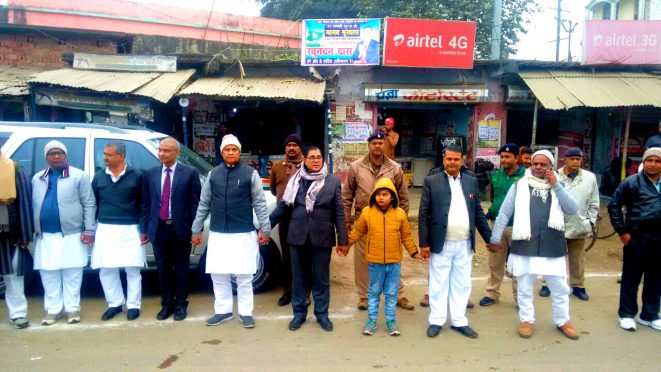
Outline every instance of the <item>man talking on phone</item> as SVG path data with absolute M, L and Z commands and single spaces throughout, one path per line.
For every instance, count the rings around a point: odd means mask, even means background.
M 567 245 L 564 233 L 565 227 L 564 215 L 575 215 L 579 206 L 558 181 L 558 176 L 553 170 L 554 157 L 548 150 L 541 150 L 533 153 L 531 169 L 526 170 L 524 177 L 511 187 L 500 209 L 495 222 L 491 239 L 491 247 L 498 249 L 504 230 L 509 220 L 513 217 L 512 235 L 508 268 L 518 280 L 517 294 L 520 322 L 518 333 L 523 338 L 531 338 L 533 331 L 534 317 L 533 294 L 534 285 L 538 276 L 543 276 L 551 291 L 553 319 L 557 327 L 566 337 L 575 340 L 580 337 L 569 321 L 569 297 L 570 291 L 567 281 L 567 270 L 566 265 Z

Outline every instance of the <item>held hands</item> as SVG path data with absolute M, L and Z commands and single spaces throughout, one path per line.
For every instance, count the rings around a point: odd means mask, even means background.
M 201 244 L 202 244 L 202 233 L 200 233 L 196 235 L 192 235 L 191 242 L 193 246 L 197 246 Z
M 420 259 L 426 262 L 429 260 L 430 256 L 430 247 L 428 246 L 424 247 L 419 247 L 419 252 L 417 256 Z
M 620 239 L 622 243 L 625 247 L 628 246 L 629 242 L 630 242 L 631 236 L 629 233 L 626 233 L 622 235 L 621 234 Z
M 92 233 L 86 232 L 82 232 L 80 236 L 80 238 L 83 243 L 87 245 L 90 245 L 94 243 L 94 234 Z
M 494 253 L 502 249 L 502 245 L 499 243 L 487 243 L 486 247 L 488 251 Z
M 269 243 L 270 239 L 269 235 L 265 236 L 262 235 L 262 231 L 263 230 L 259 229 L 258 234 L 258 243 L 261 245 L 265 245 Z
M 149 239 L 147 234 L 141 233 L 140 234 L 140 243 L 141 245 L 145 245 L 145 244 L 149 243 Z
M 338 245 L 336 248 L 336 252 L 337 252 L 339 256 L 343 257 L 347 256 L 348 253 L 350 249 L 351 248 L 347 245 Z

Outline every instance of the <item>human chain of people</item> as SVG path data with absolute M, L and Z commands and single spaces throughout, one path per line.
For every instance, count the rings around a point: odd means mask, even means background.
M 69 165 L 67 146 L 54 139 L 42 148 L 47 167 L 29 179 L 23 169 L 0 153 L 0 273 L 5 281 L 9 321 L 17 330 L 29 327 L 23 277 L 28 270 L 38 270 L 44 290 L 44 316 L 40 325 L 49 327 L 64 317 L 69 325 L 81 322 L 80 296 L 84 267 L 89 264 L 88 247 L 93 245 L 90 267 L 98 270 L 107 306 L 100 319 L 110 321 L 125 310 L 128 322 L 141 317 L 142 270 L 146 265 L 145 244 L 152 243 L 161 291 L 161 307 L 156 319 L 182 321 L 188 316 L 190 250 L 204 242 L 205 221 L 209 220 L 205 267 L 214 287 L 213 315 L 206 320 L 206 326 L 215 326 L 234 319 L 233 282 L 235 277 L 238 319 L 244 328 L 255 328 L 252 279 L 256 272 L 260 245 L 269 244 L 272 228 L 278 226 L 283 265 L 279 306 L 291 305 L 293 315 L 287 327 L 294 332 L 304 325 L 311 307 L 321 330 L 332 331 L 330 304 L 330 264 L 333 251 L 345 258 L 353 247 L 354 279 L 358 309 L 367 312 L 362 334 L 371 335 L 378 331 L 379 307 L 383 306 L 385 332 L 396 337 L 402 333 L 397 321 L 397 309 L 414 310 L 401 278 L 403 251 L 429 268 L 427 293 L 419 304 L 429 308 L 427 336 L 436 338 L 448 323 L 450 329 L 472 339 L 479 335 L 469 324 L 466 309 L 475 306 L 470 300 L 472 260 L 476 249 L 476 231 L 486 243 L 490 273 L 479 306 L 498 305 L 504 276 L 512 277 L 512 289 L 519 316 L 518 336 L 532 338 L 535 329 L 534 286 L 539 277 L 544 280 L 538 295 L 551 298 L 552 319 L 560 334 L 577 341 L 580 333 L 570 318 L 570 296 L 589 302 L 585 279 L 585 241 L 593 234 L 599 211 L 599 189 L 595 175 L 582 167 L 584 155 L 580 148 L 569 148 L 564 154 L 564 166 L 556 170 L 554 153 L 508 143 L 499 148 L 500 168 L 490 174 L 489 211 L 483 211 L 476 174 L 464 165 L 464 148 L 450 144 L 443 149 L 442 167 L 432 169 L 423 184 L 418 217 L 418 246 L 414 240 L 409 220 L 409 191 L 401 166 L 392 159 L 399 139 L 393 118 L 385 118 L 384 129 L 368 136 L 368 154 L 352 163 L 344 183 L 330 172 L 320 147 L 305 146 L 297 133 L 284 138 L 284 158 L 272 166 L 269 191 L 277 198 L 277 206 L 269 213 L 259 173 L 241 161 L 241 142 L 233 133 L 223 136 L 219 148 L 223 160 L 202 181 L 197 169 L 177 161 L 182 146 L 171 136 L 160 141 L 158 148 L 159 165 L 141 172 L 126 163 L 127 146 L 121 141 L 109 141 L 103 148 L 104 167 L 95 174 L 91 183 L 84 171 Z M 635 332 L 637 324 L 661 331 L 660 309 L 661 281 L 658 264 L 661 260 L 661 147 L 650 145 L 643 154 L 641 170 L 617 184 L 608 207 L 611 222 L 621 241 L 624 256 L 617 318 L 622 329 Z M 126 274 L 127 292 L 121 286 L 120 269 Z M 643 276 L 642 307 L 637 301 Z M 33 257 L 27 248 L 34 243 Z

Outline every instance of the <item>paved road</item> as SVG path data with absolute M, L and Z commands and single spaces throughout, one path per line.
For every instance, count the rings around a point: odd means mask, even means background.
M 88 284 L 82 304 L 82 323 L 73 326 L 61 322 L 49 327 L 38 325 L 42 312 L 42 298 L 35 294 L 29 300 L 31 327 L 25 330 L 15 330 L 5 323 L 0 325 L 0 345 L 2 370 L 155 370 L 315 370 L 459 370 L 612 371 L 658 371 L 660 332 L 642 326 L 633 334 L 618 328 L 616 314 L 619 287 L 615 281 L 616 273 L 591 273 L 588 282 L 592 299 L 588 302 L 571 299 L 572 321 L 580 332 L 580 341 L 565 339 L 553 326 L 550 315 L 550 298 L 536 298 L 537 318 L 535 333 L 529 341 L 519 338 L 516 333 L 518 318 L 511 296 L 506 289 L 502 303 L 486 308 L 468 310 L 469 323 L 480 333 L 479 338 L 470 340 L 446 328 L 435 340 L 425 336 L 428 310 L 418 307 L 412 312 L 398 311 L 398 318 L 403 334 L 399 337 L 387 336 L 381 325 L 376 335 L 369 337 L 360 334 L 366 313 L 354 309 L 355 299 L 349 284 L 334 282 L 332 290 L 331 317 L 335 324 L 335 332 L 323 332 L 312 318 L 297 332 L 287 330 L 291 308 L 276 306 L 278 291 L 256 296 L 255 307 L 256 328 L 248 330 L 242 328 L 237 320 L 214 327 L 206 327 L 203 322 L 212 312 L 212 295 L 209 289 L 199 290 L 191 296 L 190 315 L 186 322 L 155 321 L 159 299 L 152 284 L 147 285 L 141 318 L 129 323 L 123 314 L 108 322 L 99 321 L 106 305 L 93 277 L 85 279 Z M 419 278 L 409 278 L 408 283 L 409 299 L 419 299 L 425 292 L 425 282 Z M 485 278 L 474 278 L 473 301 L 477 300 L 484 290 Z M 6 319 L 6 306 L 1 303 L 0 317 Z

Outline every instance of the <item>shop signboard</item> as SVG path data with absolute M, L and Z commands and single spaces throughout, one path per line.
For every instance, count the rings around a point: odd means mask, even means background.
M 73 69 L 96 70 L 127 71 L 134 72 L 177 72 L 177 56 L 145 55 L 105 55 L 81 53 L 74 53 Z
M 70 91 L 66 90 L 41 88 L 34 91 L 35 99 L 35 103 L 39 105 L 63 107 L 71 109 L 93 111 L 115 112 L 129 114 L 134 114 L 138 115 L 146 120 L 153 120 L 153 116 L 149 100 L 147 99 L 122 97 L 117 99 L 112 96 L 105 96 L 88 94 L 77 91 Z
M 380 65 L 380 33 L 381 21 L 377 19 L 303 19 L 301 65 L 305 66 L 354 65 Z
M 476 23 L 467 21 L 448 21 L 417 19 L 393 18 L 386 18 L 385 23 L 384 50 L 383 66 L 415 67 L 472 69 L 473 65 L 476 29 Z
M 450 104 L 455 103 L 462 103 L 467 104 L 485 102 L 488 96 L 488 89 L 481 85 L 473 86 L 408 86 L 386 85 L 365 85 L 365 102 L 388 103 L 446 103 Z
M 646 65 L 661 64 L 661 20 L 587 20 L 585 26 L 583 45 L 583 65 L 601 65 L 605 64 L 628 65 Z
M 535 97 L 531 90 L 526 87 L 516 86 L 507 86 L 507 96 L 506 103 L 530 103 L 535 101 Z

